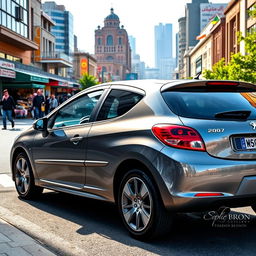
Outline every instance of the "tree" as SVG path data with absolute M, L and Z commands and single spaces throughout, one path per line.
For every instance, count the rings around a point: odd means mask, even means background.
M 245 37 L 242 36 L 241 33 L 238 33 L 238 42 L 244 41 L 245 45 L 246 55 L 242 55 L 241 53 L 237 53 L 232 55 L 229 63 L 227 64 L 225 63 L 225 59 L 223 58 L 212 67 L 212 70 L 205 70 L 203 74 L 206 79 L 230 80 L 238 80 L 256 83 L 256 31 L 253 31 Z M 256 18 L 256 4 L 253 9 L 250 11 L 250 15 L 254 18 Z
M 98 84 L 97 78 L 93 76 L 88 74 L 84 74 L 82 78 L 79 81 L 79 82 L 82 86 L 82 90 L 83 90 L 90 87 L 95 85 Z

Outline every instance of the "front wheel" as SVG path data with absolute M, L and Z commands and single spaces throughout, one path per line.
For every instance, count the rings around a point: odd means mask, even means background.
M 133 169 L 128 172 L 123 178 L 119 189 L 118 198 L 118 204 L 120 213 L 125 226 L 133 237 L 140 240 L 145 240 L 154 238 L 162 235 L 168 232 L 172 222 L 172 217 L 167 211 L 163 205 L 162 201 L 158 192 L 150 177 L 146 173 L 141 170 Z
M 33 199 L 37 197 L 43 192 L 43 188 L 35 185 L 34 178 L 32 170 L 31 165 L 27 156 L 25 153 L 20 153 L 16 158 L 14 164 L 14 170 L 15 186 L 18 193 L 21 198 L 26 199 Z

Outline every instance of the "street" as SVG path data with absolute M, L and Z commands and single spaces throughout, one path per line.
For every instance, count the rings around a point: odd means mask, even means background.
M 235 255 L 256 255 L 256 250 L 255 246 L 256 240 L 255 234 L 256 230 L 256 218 L 254 213 L 250 207 L 233 209 L 232 215 L 240 213 L 246 213 L 249 219 L 242 227 L 235 227 L 231 226 L 227 227 L 213 227 L 212 221 L 208 221 L 196 214 L 181 214 L 176 216 L 172 233 L 165 237 L 151 242 L 142 242 L 132 239 L 126 231 L 121 222 L 117 209 L 114 205 L 93 200 L 45 190 L 41 198 L 37 201 L 26 201 L 19 199 L 10 177 L 9 156 L 11 145 L 14 139 L 23 129 L 27 129 L 32 122 L 22 119 L 17 121 L 16 130 L 0 131 L 0 203 L 0 218 L 10 223 L 37 240 L 38 240 L 57 255 Z

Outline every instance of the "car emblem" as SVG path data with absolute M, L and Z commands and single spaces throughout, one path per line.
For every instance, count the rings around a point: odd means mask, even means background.
M 251 121 L 253 122 L 250 122 L 251 127 L 252 125 L 253 130 L 256 130 L 256 122 L 255 121 Z

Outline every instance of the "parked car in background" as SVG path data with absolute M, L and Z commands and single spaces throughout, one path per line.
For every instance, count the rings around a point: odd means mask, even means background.
M 42 193 L 43 188 L 116 203 L 125 226 L 132 236 L 138 239 L 148 239 L 164 234 L 171 229 L 174 212 L 202 211 L 209 209 L 217 209 L 222 206 L 240 207 L 250 205 L 256 211 L 256 116 L 254 96 L 256 92 L 255 85 L 241 82 L 225 81 L 202 81 L 198 80 L 166 81 L 141 80 L 135 81 L 115 82 L 95 86 L 83 91 L 69 99 L 44 118 L 37 120 L 31 128 L 19 136 L 14 143 L 11 154 L 12 173 L 19 196 L 25 199 L 35 198 Z

